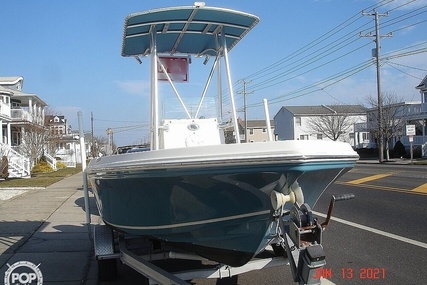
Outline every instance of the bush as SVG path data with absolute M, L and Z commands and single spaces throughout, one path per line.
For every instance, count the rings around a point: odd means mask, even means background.
M 398 140 L 395 145 L 393 149 L 394 155 L 392 156 L 400 158 L 401 157 L 405 156 L 406 152 L 405 147 L 400 140 Z
M 53 168 L 45 161 L 41 161 L 33 167 L 32 172 L 33 173 L 43 173 L 52 172 L 53 170 Z
M 65 163 L 58 161 L 56 164 L 57 169 L 62 169 L 67 167 L 67 165 Z
M 378 157 L 378 149 L 376 148 L 361 148 L 356 150 L 360 157 L 360 159 L 363 159 L 374 158 Z

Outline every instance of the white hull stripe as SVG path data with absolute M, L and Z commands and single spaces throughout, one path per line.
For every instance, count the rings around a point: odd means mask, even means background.
M 244 218 L 256 216 L 260 215 L 264 215 L 270 213 L 270 210 L 264 210 L 266 211 L 262 211 L 245 214 L 238 215 L 225 217 L 221 218 L 211 219 L 198 221 L 183 223 L 167 225 L 153 226 L 134 226 L 120 225 L 107 222 L 108 224 L 117 228 L 127 229 L 134 230 L 157 230 L 177 228 L 184 227 L 199 225 L 211 223 L 222 222 L 227 221 Z

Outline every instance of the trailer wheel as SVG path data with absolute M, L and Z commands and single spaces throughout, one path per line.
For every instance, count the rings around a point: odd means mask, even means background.
M 276 243 L 278 244 L 273 244 L 271 245 L 274 252 L 277 256 L 284 256 L 286 252 L 284 247 L 280 244 Z
M 106 259 L 102 260 L 98 260 L 98 277 L 100 281 L 110 281 L 116 279 L 118 274 L 116 259 Z
M 234 275 L 234 276 L 226 278 L 221 279 L 217 279 L 216 284 L 217 285 L 237 285 L 238 283 L 238 275 Z

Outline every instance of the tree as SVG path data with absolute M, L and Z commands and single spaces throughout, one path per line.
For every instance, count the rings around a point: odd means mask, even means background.
M 98 136 L 94 136 L 93 138 L 92 153 L 93 157 L 96 157 L 103 156 L 107 155 L 107 141 L 108 141 L 106 137 Z
M 370 95 L 366 97 L 366 102 L 371 109 L 368 113 L 368 129 L 374 136 L 378 140 L 380 130 L 382 133 L 384 138 L 386 151 L 386 161 L 390 160 L 390 156 L 389 152 L 390 148 L 390 142 L 392 138 L 397 136 L 402 135 L 404 122 L 403 117 L 404 117 L 405 109 L 402 97 L 397 96 L 394 92 L 386 92 L 382 94 L 383 109 L 382 120 L 382 128 L 383 129 L 379 130 L 379 124 L 378 103 L 377 99 Z
M 29 124 L 25 126 L 25 130 L 23 131 L 21 144 L 19 145 L 20 153 L 27 157 L 31 158 L 33 164 L 37 164 L 40 159 L 44 153 L 44 149 L 48 134 L 48 130 L 42 126 L 33 124 Z
M 48 153 L 52 156 L 55 156 L 58 148 L 58 146 L 62 141 L 63 143 L 63 136 L 64 134 L 56 132 L 52 129 L 48 129 L 46 139 L 47 144 L 45 145 L 47 149 L 46 149 Z M 49 106 L 44 107 L 45 116 L 45 120 L 44 125 L 48 128 L 51 123 L 47 119 L 53 116 L 62 116 L 61 112 L 56 111 L 53 107 Z
M 328 109 L 329 109 L 330 113 L 309 118 L 308 123 L 309 128 L 315 133 L 323 135 L 331 140 L 336 141 L 340 139 L 345 140 L 343 136 L 348 133 L 348 132 L 353 125 L 354 121 L 349 115 L 350 109 L 339 105 L 333 106 L 323 106 Z

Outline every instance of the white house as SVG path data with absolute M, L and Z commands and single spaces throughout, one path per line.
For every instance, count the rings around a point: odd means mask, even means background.
M 365 132 L 355 132 L 354 125 L 358 123 L 366 123 L 366 111 L 364 107 L 360 105 L 321 105 L 319 106 L 283 106 L 274 117 L 274 126 L 276 138 L 278 140 L 329 140 L 326 135 L 313 129 L 312 124 L 313 120 L 319 120 L 323 117 L 339 116 L 344 118 L 348 127 L 345 133 L 341 134 L 338 140 L 350 143 L 353 147 L 357 147 L 360 143 L 364 141 L 366 134 Z
M 24 78 L 20 76 L 12 77 L 0 77 L 0 121 L 1 125 L 0 132 L 0 149 L 1 155 L 8 157 L 9 171 L 9 177 L 29 177 L 32 165 L 32 160 L 21 153 L 20 152 L 20 147 L 23 143 L 23 139 L 25 135 L 35 129 L 43 129 L 45 117 L 44 108 L 48 105 L 35 94 L 26 93 L 22 91 Z

